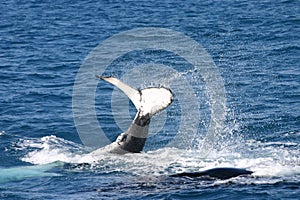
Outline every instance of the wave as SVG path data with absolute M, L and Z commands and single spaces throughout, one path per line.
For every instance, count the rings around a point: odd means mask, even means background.
M 27 151 L 26 155 L 22 156 L 21 160 L 35 165 L 47 165 L 59 161 L 65 163 L 73 164 L 73 169 L 82 169 L 82 164 L 88 164 L 87 170 L 98 171 L 103 173 L 122 172 L 139 176 L 155 176 L 168 175 L 183 172 L 191 172 L 200 171 L 216 167 L 232 167 L 245 168 L 254 171 L 253 178 L 263 177 L 267 178 L 272 177 L 288 177 L 300 175 L 300 165 L 299 144 L 291 142 L 261 142 L 253 140 L 244 141 L 224 148 L 220 151 L 211 152 L 206 158 L 202 158 L 198 149 L 185 150 L 174 148 L 163 148 L 153 151 L 144 152 L 139 154 L 114 155 L 104 153 L 95 157 L 90 155 L 86 147 L 52 135 L 36 139 L 32 139 L 20 140 L 16 148 Z

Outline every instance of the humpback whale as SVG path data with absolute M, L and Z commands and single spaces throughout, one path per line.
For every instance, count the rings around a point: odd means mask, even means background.
M 196 172 L 187 172 L 179 173 L 171 175 L 171 177 L 187 177 L 192 178 L 201 177 L 205 177 L 221 179 L 227 179 L 243 175 L 250 175 L 253 173 L 252 171 L 240 168 L 220 167 L 221 168 L 217 168 L 209 169 L 204 171 Z
M 168 107 L 172 103 L 173 99 L 173 94 L 171 90 L 167 88 L 163 87 L 152 87 L 138 90 L 122 82 L 116 78 L 111 77 L 95 76 L 100 79 L 108 82 L 112 84 L 118 88 L 125 93 L 132 102 L 137 110 L 135 117 L 129 128 L 125 132 L 120 134 L 117 138 L 115 142 L 111 143 L 111 144 L 90 153 L 93 157 L 100 153 L 107 152 L 115 154 L 138 153 L 142 151 L 144 147 L 148 134 L 151 117 Z M 170 175 L 170 177 L 188 177 L 192 178 L 197 177 L 207 177 L 221 179 L 227 179 L 235 177 L 242 175 L 249 175 L 254 172 L 244 169 L 238 168 L 215 168 L 199 172 L 187 172 Z
M 138 90 L 122 82 L 116 78 L 110 77 L 96 76 L 99 78 L 112 84 L 117 87 L 127 95 L 134 105 L 137 110 L 135 117 L 128 130 L 118 136 L 115 142 L 107 146 L 94 151 L 90 154 L 95 155 L 103 151 L 116 154 L 137 153 L 142 151 L 146 141 L 148 134 L 151 117 L 168 107 L 172 103 L 173 99 L 173 95 L 170 89 L 163 87 L 152 87 Z

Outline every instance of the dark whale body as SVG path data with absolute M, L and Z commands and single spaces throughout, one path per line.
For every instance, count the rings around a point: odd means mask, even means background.
M 212 168 L 214 169 L 209 169 L 204 171 L 196 172 L 187 172 L 171 175 L 171 177 L 187 177 L 191 178 L 202 177 L 206 177 L 220 179 L 227 179 L 239 176 L 246 175 L 250 175 L 254 172 L 245 169 L 239 168 Z

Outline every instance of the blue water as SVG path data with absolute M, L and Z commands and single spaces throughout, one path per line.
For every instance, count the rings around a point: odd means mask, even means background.
M 7 199 L 267 199 L 299 199 L 300 193 L 300 47 L 300 2 L 296 0 L 260 1 L 160 1 L 17 1 L 9 0 L 2 3 L 0 9 L 0 149 L 0 199 Z M 179 126 L 181 114 L 180 106 L 177 98 L 165 114 L 172 119 L 166 121 L 165 128 L 157 134 L 150 137 L 142 154 L 119 156 L 103 154 L 95 163 L 88 155 L 89 149 L 82 144 L 74 122 L 72 108 L 72 93 L 77 72 L 88 55 L 98 44 L 119 33 L 141 27 L 157 27 L 170 29 L 184 34 L 201 44 L 211 56 L 219 70 L 224 82 L 226 91 L 226 120 L 222 134 L 212 152 L 205 158 L 198 156 L 211 114 L 203 79 L 190 81 L 192 89 L 200 88 L 196 94 L 200 104 L 201 119 L 196 138 L 185 148 L 171 148 L 165 146 Z M 177 70 L 184 60 L 168 52 L 147 52 L 132 52 L 115 60 L 106 72 L 121 77 L 132 67 L 151 62 L 166 65 Z M 217 180 L 185 179 L 169 178 L 169 174 L 185 171 L 197 171 L 218 166 L 243 167 L 254 171 L 253 176 L 237 178 L 223 181 Z M 113 87 L 107 85 L 97 87 L 96 104 L 98 120 L 107 136 L 113 140 L 121 130 L 111 115 L 110 99 L 105 97 L 111 95 Z M 180 72 L 180 76 L 192 76 L 198 72 L 192 70 L 190 64 L 184 63 L 180 69 L 189 73 Z M 134 109 L 130 107 L 130 113 L 134 116 Z

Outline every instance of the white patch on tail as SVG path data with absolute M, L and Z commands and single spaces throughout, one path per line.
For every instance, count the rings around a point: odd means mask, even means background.
M 171 104 L 173 100 L 173 96 L 172 91 L 168 89 L 163 87 L 157 87 L 159 88 L 153 87 L 144 89 L 140 91 L 122 82 L 118 79 L 117 78 L 107 77 L 97 76 L 97 77 L 110 83 L 114 85 L 124 92 L 133 103 L 138 111 L 142 111 L 139 113 L 143 116 L 148 114 L 152 116 L 161 111 L 167 107 Z
M 148 88 L 141 90 L 141 102 L 140 100 L 141 105 L 140 106 L 141 114 L 144 115 L 150 114 L 150 116 L 152 116 L 169 106 L 172 102 L 173 100 L 173 96 L 170 90 L 162 87 L 158 88 Z

